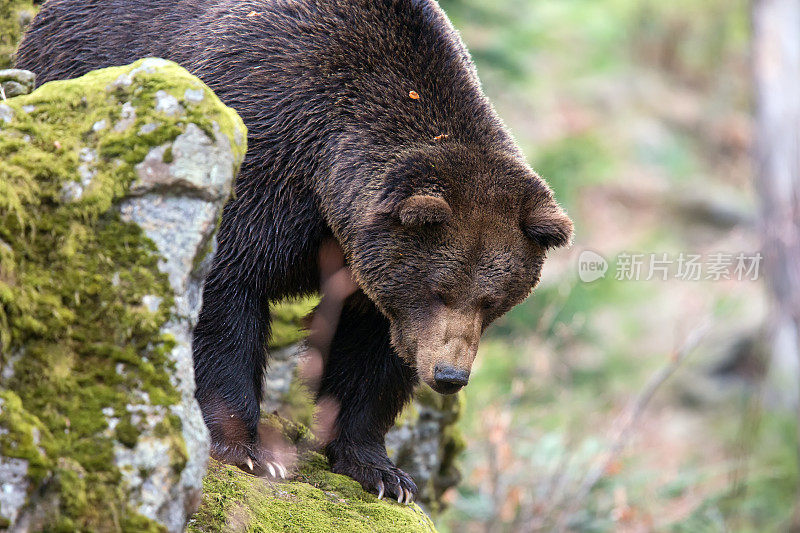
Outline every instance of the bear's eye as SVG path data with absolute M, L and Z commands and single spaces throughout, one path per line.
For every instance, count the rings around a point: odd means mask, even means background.
M 447 293 L 443 291 L 439 290 L 433 290 L 432 295 L 433 293 L 433 298 L 435 302 L 440 304 L 446 306 L 451 303 L 451 299 Z

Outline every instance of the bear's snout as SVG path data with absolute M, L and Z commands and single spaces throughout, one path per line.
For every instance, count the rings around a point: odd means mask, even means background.
M 416 368 L 419 378 L 439 394 L 455 394 L 468 383 L 472 366 L 476 355 L 481 331 L 481 317 L 477 310 L 454 309 L 441 306 L 432 310 L 429 320 L 424 323 L 399 321 L 393 324 L 393 342 L 399 341 L 395 345 Z
M 435 383 L 434 390 L 441 394 L 453 394 L 457 392 L 469 382 L 470 370 L 463 369 L 448 365 L 442 365 L 436 364 L 434 371 L 434 377 Z

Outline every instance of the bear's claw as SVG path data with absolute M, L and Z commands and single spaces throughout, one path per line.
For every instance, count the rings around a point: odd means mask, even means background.
M 275 478 L 279 477 L 282 479 L 286 479 L 287 472 L 285 468 L 281 463 L 277 462 L 266 462 L 266 469 L 269 471 L 270 477 Z
M 397 499 L 398 503 L 409 504 L 413 502 L 418 490 L 413 480 L 406 473 L 394 466 L 388 458 L 383 458 L 370 464 L 359 464 L 351 461 L 341 460 L 335 462 L 332 468 L 333 472 L 346 475 L 359 482 L 366 491 L 374 493 L 380 499 L 387 495 L 391 495 Z
M 259 476 L 268 476 L 274 478 L 287 479 L 287 469 L 276 457 L 275 453 L 257 446 L 247 446 L 240 444 L 226 444 L 212 443 L 212 457 L 222 462 L 236 466 L 247 473 Z
M 287 475 L 287 470 L 282 463 L 274 459 L 270 460 L 263 458 L 254 464 L 251 458 L 247 457 L 246 466 L 250 469 L 241 468 L 249 473 L 259 476 L 275 479 L 286 479 Z

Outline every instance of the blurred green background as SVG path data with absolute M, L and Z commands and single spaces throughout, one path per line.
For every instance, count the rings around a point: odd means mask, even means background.
M 546 178 L 577 224 L 575 247 L 551 255 L 543 281 L 532 297 L 498 322 L 486 335 L 470 384 L 466 389 L 464 481 L 447 495 L 449 510 L 436 521 L 442 531 L 744 531 L 784 531 L 791 518 L 798 482 L 796 415 L 784 403 L 768 401 L 762 340 L 769 299 L 761 281 L 616 281 L 614 258 L 621 252 L 714 254 L 758 251 L 757 204 L 753 188 L 749 2 L 742 0 L 495 0 L 439 0 L 471 50 L 488 95 L 525 150 L 532 166 Z M 709 326 L 697 347 L 645 407 L 640 418 L 626 426 L 630 411 L 642 398 L 653 374 L 668 366 L 701 323 Z M 578 279 L 577 256 L 588 248 L 611 262 L 606 278 L 586 284 Z

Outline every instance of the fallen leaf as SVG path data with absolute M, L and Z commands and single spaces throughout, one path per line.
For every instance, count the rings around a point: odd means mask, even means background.
M 420 99 L 420 95 L 415 91 L 413 91 L 413 90 L 409 92 L 409 96 L 411 99 L 418 100 Z

